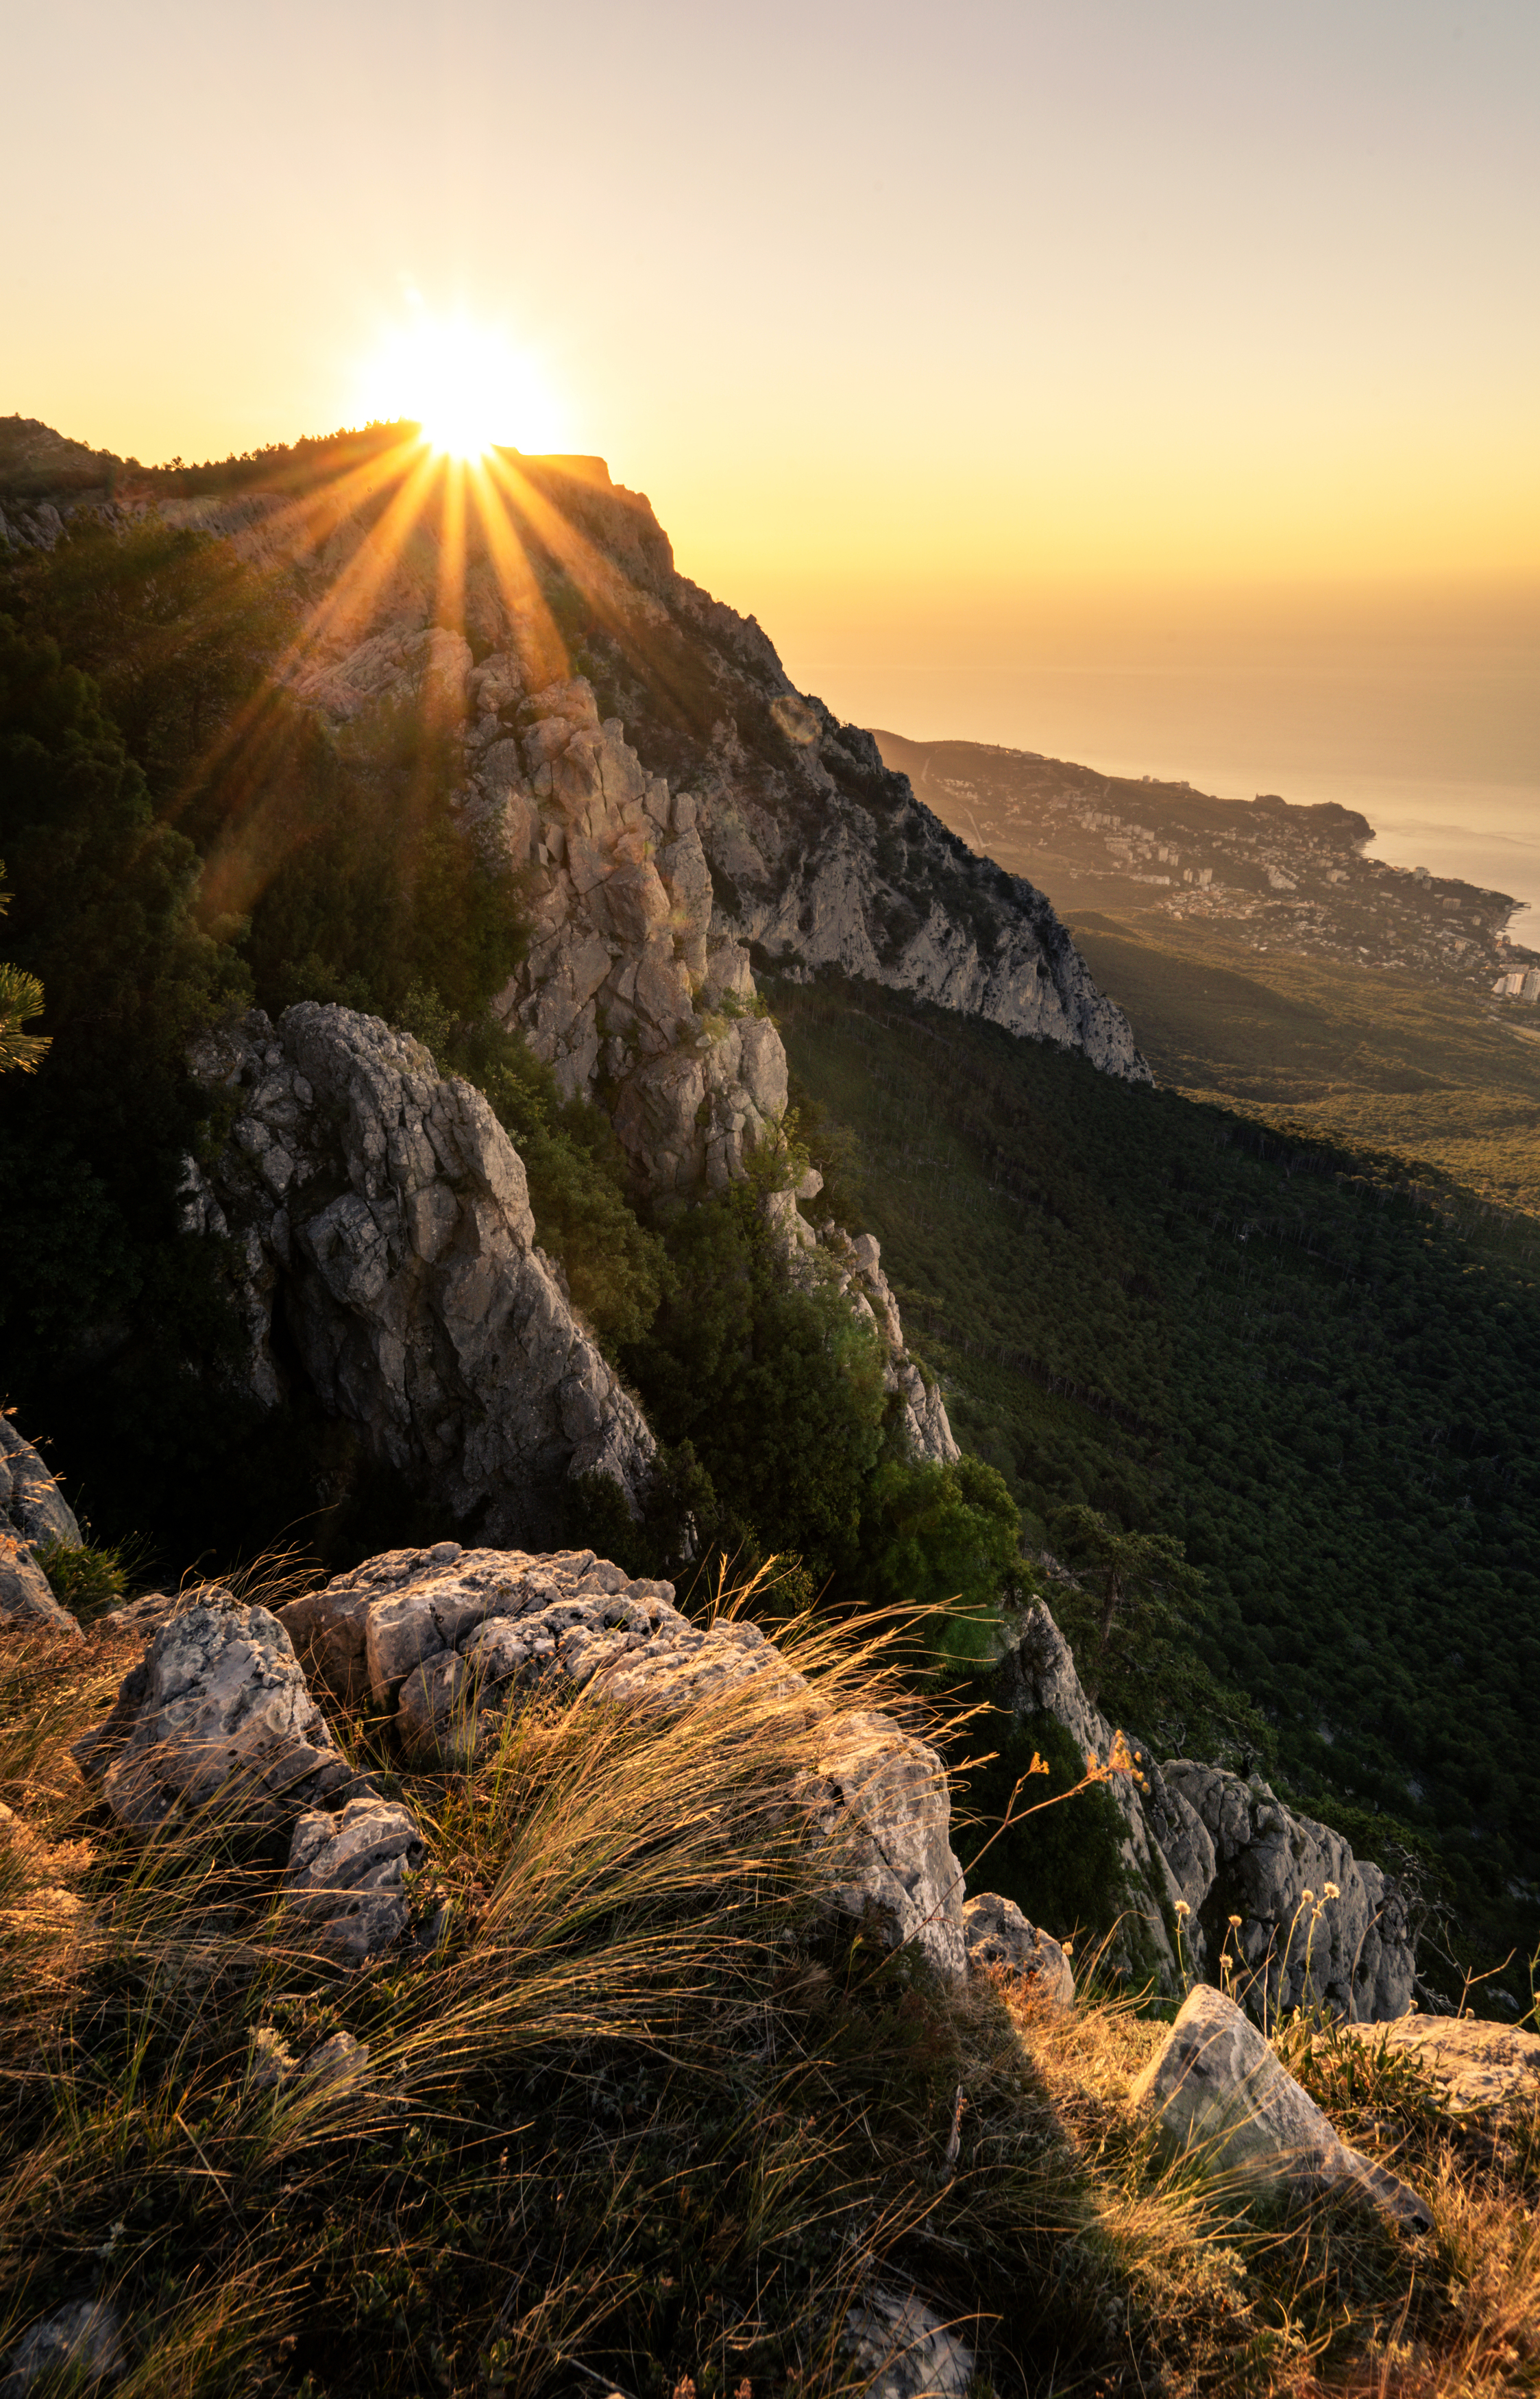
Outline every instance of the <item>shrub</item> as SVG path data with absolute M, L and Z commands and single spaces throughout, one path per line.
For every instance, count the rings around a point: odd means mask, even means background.
M 124 1545 L 102 1547 L 55 1542 L 40 1546 L 34 1554 L 57 1600 L 85 1623 L 124 1594 L 128 1581 Z

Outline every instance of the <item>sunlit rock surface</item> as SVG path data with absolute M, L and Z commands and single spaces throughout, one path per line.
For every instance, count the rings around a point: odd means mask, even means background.
M 635 1579 L 589 1551 L 535 1553 L 441 1544 L 429 1551 L 395 1551 L 374 1558 L 281 1612 L 302 1655 L 339 1695 L 362 1696 L 392 1723 L 405 1757 L 417 1768 L 466 1767 L 493 1748 L 506 1715 L 540 1691 L 569 1698 L 584 1691 L 623 1708 L 683 1710 L 750 1681 L 761 1681 L 767 1700 L 806 1713 L 815 1732 L 814 1764 L 794 1796 L 826 1864 L 831 1902 L 843 1914 L 872 1918 L 891 1945 L 911 1943 L 946 1974 L 964 1971 L 963 1874 L 950 1845 L 950 1796 L 939 1755 L 882 1713 L 830 1711 L 757 1626 L 740 1619 L 699 1626 L 678 1610 L 669 1583 Z
M 372 1018 L 309 1002 L 289 1009 L 277 1028 L 257 1011 L 199 1042 L 193 1063 L 207 1089 L 236 1105 L 229 1141 L 208 1172 L 190 1168 L 185 1200 L 188 1227 L 229 1234 L 244 1251 L 250 1388 L 265 1405 L 282 1399 L 289 1355 L 330 1412 L 356 1425 L 371 1451 L 443 1505 L 453 1520 L 499 1538 L 548 1538 L 559 1530 L 563 1482 L 585 1471 L 608 1474 L 638 1507 L 655 1448 L 650 1433 L 536 1246 L 522 1161 L 483 1096 L 464 1081 L 440 1076 L 424 1047 Z
M 82 1540 L 80 1526 L 35 1447 L 21 1435 L 9 1415 L 0 1414 L 0 1615 L 34 1628 L 74 1635 L 79 1628 L 74 1616 L 58 1602 L 35 1553 L 55 1542 L 77 1548 Z

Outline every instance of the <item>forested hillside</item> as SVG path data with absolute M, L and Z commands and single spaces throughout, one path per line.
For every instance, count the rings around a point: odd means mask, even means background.
M 1398 1164 L 1272 1135 L 1230 1113 L 1164 1091 L 1115 1088 L 1076 1062 L 839 980 L 770 986 L 792 1064 L 835 1152 L 844 1127 L 859 1145 L 864 1213 L 877 1231 L 916 1347 L 943 1373 L 956 1432 L 1008 1479 L 1038 1542 L 1074 1502 L 1180 1538 L 1207 1579 L 1207 1602 L 1177 1622 L 1164 1690 L 1149 1674 L 1152 1645 L 1132 1617 L 1108 1690 L 1162 1749 L 1182 1747 L 1194 1705 L 1181 1671 L 1184 1653 L 1246 1691 L 1273 1726 L 1286 1779 L 1314 1804 L 1384 1810 L 1422 1829 L 1493 1896 L 1520 1882 L 1533 1898 L 1540 1777 L 1530 1736 L 1530 1699 L 1540 1666 L 1540 1471 L 1533 1443 L 1533 1396 L 1540 1373 L 1540 1236 L 1467 1236 L 1416 1200 Z

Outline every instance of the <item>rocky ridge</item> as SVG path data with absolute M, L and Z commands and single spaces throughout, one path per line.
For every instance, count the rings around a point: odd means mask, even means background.
M 335 725 L 400 701 L 422 709 L 461 743 L 466 817 L 521 870 L 536 931 L 529 960 L 499 1000 L 569 1091 L 600 1099 L 648 1188 L 686 1190 L 731 1177 L 763 1121 L 784 1109 L 784 1059 L 773 1028 L 748 1030 L 755 997 L 749 945 L 797 975 L 828 965 L 1084 1053 L 1104 1072 L 1149 1080 L 1124 1015 L 1101 995 L 1044 895 L 972 854 L 882 761 L 873 739 L 795 690 L 763 631 L 683 578 L 645 497 L 613 485 L 601 461 L 520 460 L 507 502 L 523 568 L 511 573 L 500 539 L 470 527 L 460 624 L 444 624 L 441 538 L 427 515 L 393 547 L 385 506 L 317 491 L 304 501 L 261 492 L 160 500 L 166 516 L 228 537 L 256 565 L 292 576 L 314 601 L 311 635 L 288 666 L 294 691 Z M 581 644 L 556 632 L 555 602 L 585 625 Z
M 359 1432 L 370 1454 L 437 1500 L 466 1531 L 496 1540 L 560 1538 L 562 1485 L 582 1474 L 610 1476 L 636 1514 L 643 1507 L 655 1444 L 642 1416 L 570 1303 L 559 1273 L 536 1245 L 522 1160 L 483 1097 L 464 1080 L 440 1076 L 424 1045 L 355 1011 L 306 1001 L 288 1010 L 276 1028 L 260 1010 L 199 1038 L 191 1064 L 210 1095 L 235 1105 L 225 1145 L 207 1167 L 189 1160 L 182 1197 L 185 1228 L 234 1240 L 240 1254 L 238 1289 L 247 1338 L 244 1382 L 262 1406 L 278 1406 L 298 1379 Z M 885 1381 L 915 1457 L 946 1459 L 958 1455 L 940 1394 L 904 1350 L 901 1322 L 871 1236 L 853 1242 L 831 1224 L 815 1236 L 787 1189 L 766 1200 L 795 1258 L 813 1256 L 884 1335 Z
M 646 500 L 614 485 L 601 460 L 517 461 L 501 531 L 472 517 L 455 605 L 446 609 L 446 522 L 429 508 L 405 527 L 397 506 L 406 462 L 386 458 L 334 485 L 184 495 L 162 478 L 104 489 L 29 497 L 26 539 L 50 545 L 77 503 L 128 518 L 142 509 L 230 540 L 253 567 L 289 581 L 304 605 L 307 631 L 283 666 L 293 692 L 336 728 L 402 708 L 430 724 L 460 763 L 457 806 L 467 837 L 513 872 L 530 950 L 493 1007 L 554 1072 L 564 1094 L 594 1100 L 609 1117 L 643 1199 L 688 1198 L 744 1178 L 750 1155 L 781 1140 L 789 1103 L 786 1052 L 755 985 L 750 949 L 798 976 L 828 964 L 1082 1051 L 1107 1072 L 1148 1078 L 1122 1015 L 1101 996 L 1046 899 L 973 857 L 882 763 L 871 739 L 794 690 L 764 633 L 682 577 Z M 274 1406 L 296 1359 L 329 1410 L 358 1425 L 371 1452 L 445 1500 L 464 1526 L 499 1538 L 553 1538 L 546 1492 L 565 1475 L 603 1471 L 636 1502 L 651 1441 L 577 1327 L 553 1314 L 526 1228 L 462 1211 L 422 1162 L 382 1166 L 345 1162 L 294 1095 L 291 1010 L 281 1026 L 233 1034 L 241 1064 L 201 1044 L 196 1071 L 243 1097 L 233 1143 L 209 1176 L 188 1180 L 188 1227 L 234 1232 L 243 1248 L 251 1391 Z M 837 1234 L 826 1265 L 885 1332 L 887 1384 L 916 1457 L 957 1455 L 940 1395 L 908 1355 L 886 1282 L 850 1267 Z M 796 1213 L 806 1189 L 772 1194 L 790 1245 L 827 1247 Z M 472 1254 L 487 1291 L 498 1330 L 479 1335 L 465 1319 Z M 366 1040 L 331 1010 L 327 1026 L 367 1086 Z M 333 1185 L 295 1232 L 286 1176 L 304 1196 Z M 256 1060 L 269 1047 L 286 1054 L 271 1075 Z M 27 427 L 29 472 L 46 429 Z
M 233 1809 L 248 1830 L 288 1842 L 280 1898 L 296 1938 L 342 1965 L 359 1965 L 398 1942 L 409 1924 L 408 1876 L 424 1852 L 412 1809 L 350 1768 L 316 1698 L 370 1702 L 386 1723 L 407 1772 L 468 1767 L 494 1747 L 506 1717 L 538 1695 L 676 1716 L 751 1684 L 813 1734 L 808 1769 L 788 1798 L 821 1864 L 827 1904 L 838 1914 L 872 1920 L 888 1946 L 911 1945 L 945 1976 L 966 1972 L 962 1871 L 951 1848 L 947 1773 L 937 1753 L 880 1711 L 831 1708 L 752 1622 L 726 1619 L 699 1626 L 676 1608 L 670 1583 L 634 1579 L 590 1551 L 537 1553 L 443 1544 L 382 1554 L 275 1613 L 213 1587 L 162 1620 L 103 1722 L 75 1746 L 81 1772 L 125 1828 L 142 1837 L 191 1813 L 206 1823 Z
M 1129 1736 L 1141 1780 L 1116 1774 L 1108 1785 L 1122 1818 L 1121 1850 L 1131 1915 L 1169 1988 L 1182 1989 L 1194 1972 L 1216 1984 L 1223 1972 L 1248 2008 L 1274 2023 L 1299 2006 L 1323 2005 L 1350 2021 L 1381 2022 L 1404 2015 L 1412 2002 L 1416 1950 L 1399 1886 L 1369 1861 L 1358 1861 L 1342 1835 L 1285 1807 L 1263 1780 L 1182 1759 L 1161 1764 Z M 1046 1606 L 1037 1602 L 999 1671 L 998 1699 L 1020 1716 L 1046 1714 L 1068 1729 L 1082 1753 L 1107 1759 L 1114 1730 L 1084 1695 L 1068 1646 Z

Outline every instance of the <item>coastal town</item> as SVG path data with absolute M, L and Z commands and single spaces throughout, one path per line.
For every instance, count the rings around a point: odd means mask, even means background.
M 884 732 L 876 735 L 886 764 L 909 774 L 917 795 L 973 847 L 1043 888 L 1061 911 L 1147 909 L 1173 921 L 1208 924 L 1258 950 L 1300 950 L 1371 968 L 1398 969 L 1485 993 L 1506 1009 L 1540 1006 L 1540 956 L 1508 936 L 1519 904 L 1508 895 L 1365 855 L 1375 830 L 1365 816 L 1336 804 L 1299 805 L 1269 793 L 1245 800 L 1207 795 L 1185 782 L 1116 777 L 1034 753 L 960 741 L 917 743 Z

